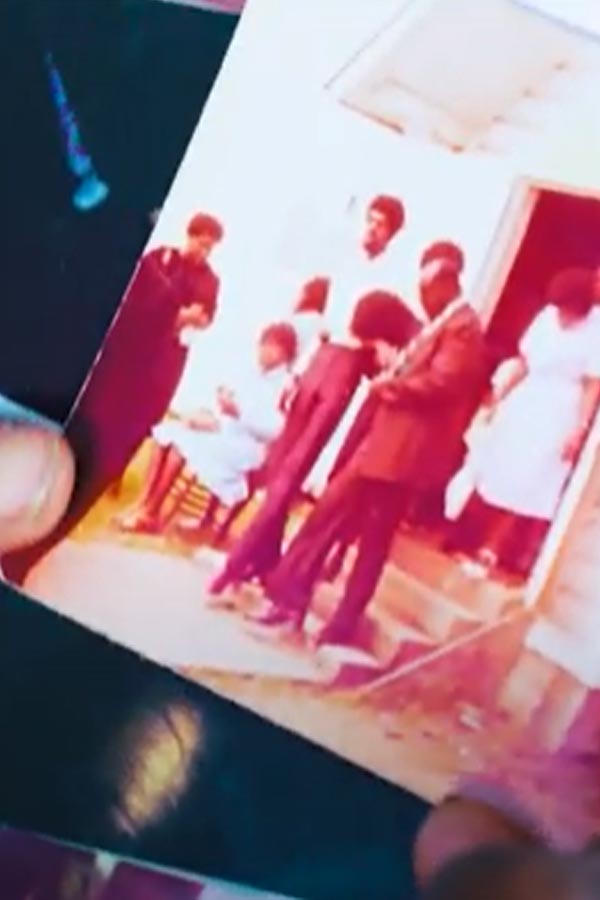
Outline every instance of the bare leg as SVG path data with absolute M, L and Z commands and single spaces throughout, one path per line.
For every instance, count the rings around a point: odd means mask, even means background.
M 231 529 L 242 513 L 248 506 L 253 498 L 252 492 L 247 499 L 237 504 L 229 510 L 221 524 L 216 528 L 215 537 L 215 543 L 220 544 L 225 542 L 228 538 Z
M 160 472 L 156 476 L 151 492 L 150 492 L 145 505 L 145 509 L 150 518 L 157 519 L 163 504 L 168 495 L 185 466 L 185 460 L 178 450 L 172 446 L 167 449 Z
M 476 579 L 489 577 L 505 557 L 516 530 L 523 520 L 518 514 L 492 506 L 476 494 L 470 504 L 464 519 L 465 530 L 462 536 L 466 541 L 459 539 L 458 544 L 469 547 L 473 552 L 470 559 L 464 562 L 462 568 L 465 574 Z
M 205 507 L 201 513 L 188 516 L 178 524 L 177 529 L 179 535 L 185 540 L 194 543 L 200 541 L 206 536 L 205 532 L 211 528 L 217 511 L 219 506 L 219 500 L 215 495 L 209 494 L 207 498 L 207 502 Z M 192 481 L 180 496 L 176 499 L 174 507 L 168 516 L 166 521 L 170 521 L 178 512 L 184 499 L 193 485 Z
M 139 500 L 139 505 L 140 509 L 145 510 L 151 503 L 153 495 L 157 485 L 160 481 L 171 447 L 164 447 L 157 444 L 153 444 L 151 451 L 146 477 L 143 490 Z
M 158 523 L 158 519 L 161 507 L 168 494 L 185 465 L 184 459 L 174 447 L 161 447 L 155 445 L 152 451 L 144 490 L 136 508 L 131 515 L 122 520 L 121 524 L 124 529 L 133 531 L 154 528 Z
M 484 543 L 478 553 L 478 557 L 482 563 L 492 569 L 503 559 L 508 541 L 511 537 L 519 521 L 519 516 L 506 510 L 498 510 L 489 525 Z

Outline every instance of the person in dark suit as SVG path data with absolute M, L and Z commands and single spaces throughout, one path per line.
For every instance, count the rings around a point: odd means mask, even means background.
M 328 482 L 332 481 L 351 459 L 354 453 L 368 432 L 378 406 L 378 399 L 376 393 L 372 392 L 365 398 L 339 451 L 328 477 Z M 460 293 L 459 279 L 464 267 L 464 255 L 462 249 L 456 244 L 447 240 L 440 240 L 429 245 L 422 253 L 419 265 L 421 274 L 420 281 L 426 281 L 430 271 L 434 271 L 438 263 L 444 262 L 455 270 L 456 280 L 452 279 L 448 281 L 449 296 Z M 344 538 L 340 538 L 336 547 L 332 549 L 325 568 L 324 577 L 329 581 L 334 581 L 343 569 L 347 553 L 357 537 L 354 529 L 349 528 Z M 430 505 L 433 496 L 435 506 L 439 495 L 444 493 L 438 489 L 417 498 L 424 505 Z M 410 338 L 416 337 L 422 323 L 415 318 Z M 406 515 L 416 505 L 407 497 Z M 454 442 L 450 441 L 452 457 L 454 457 Z M 402 511 L 398 510 L 399 518 Z
M 351 644 L 363 613 L 373 595 L 387 559 L 406 497 L 447 482 L 454 468 L 464 430 L 472 414 L 474 387 L 480 385 L 485 356 L 483 332 L 477 314 L 460 296 L 458 273 L 453 262 L 442 259 L 427 267 L 420 282 L 421 301 L 429 321 L 389 371 L 373 382 L 372 393 L 377 402 L 368 429 L 350 459 L 331 482 L 279 563 L 263 581 L 270 606 L 259 622 L 266 625 L 302 627 L 316 584 L 333 543 L 350 530 L 357 536 L 358 554 L 337 611 L 320 636 L 320 644 Z M 378 347 L 380 360 L 385 365 L 385 348 Z M 440 453 L 440 440 L 443 435 L 444 451 Z
M 230 585 L 261 576 L 270 570 L 278 561 L 289 511 L 323 448 L 334 432 L 362 378 L 372 373 L 372 345 L 377 342 L 395 348 L 404 346 L 413 327 L 414 317 L 397 296 L 384 291 L 374 291 L 362 297 L 355 308 L 347 342 L 327 341 L 321 345 L 300 380 L 282 434 L 272 448 L 263 471 L 266 496 L 255 517 L 230 552 L 225 567 L 210 584 L 210 592 L 215 595 L 220 594 Z

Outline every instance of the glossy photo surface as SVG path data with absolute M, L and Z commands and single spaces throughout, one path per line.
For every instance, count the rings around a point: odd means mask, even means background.
M 318 26 L 306 6 L 289 0 L 249 0 L 222 70 L 102 347 L 69 418 L 68 431 L 81 460 L 81 479 L 69 520 L 49 544 L 6 565 L 19 587 L 45 605 L 432 802 L 466 780 L 490 782 L 567 844 L 599 827 L 600 801 L 593 769 L 600 677 L 595 638 L 600 612 L 596 595 L 600 483 L 600 193 L 597 103 L 600 87 L 600 24 L 548 3 L 466 0 L 426 2 L 322 0 Z M 575 810 L 568 800 L 575 788 L 586 798 Z

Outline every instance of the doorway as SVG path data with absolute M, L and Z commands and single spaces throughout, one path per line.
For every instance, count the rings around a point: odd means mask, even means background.
M 468 580 L 446 540 L 452 524 L 445 520 L 429 531 L 404 527 L 396 542 L 385 580 L 378 592 L 377 604 L 382 604 L 399 619 L 417 624 L 435 645 L 447 647 L 484 627 L 492 626 L 512 610 L 524 609 L 536 602 L 548 576 L 574 510 L 586 488 L 599 416 L 572 473 L 550 527 L 542 529 L 524 549 L 526 563 L 514 579 L 492 578 L 474 582 Z M 490 352 L 490 374 L 504 361 L 517 355 L 524 332 L 544 307 L 548 283 L 555 274 L 574 266 L 600 270 L 600 197 L 542 183 L 520 182 L 513 191 L 492 242 L 472 300 L 482 314 Z M 421 650 L 426 656 L 432 646 L 423 644 Z

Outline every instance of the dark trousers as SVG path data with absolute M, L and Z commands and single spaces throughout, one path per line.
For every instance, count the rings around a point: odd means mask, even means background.
M 396 528 L 403 511 L 404 488 L 394 483 L 363 477 L 350 467 L 341 472 L 331 482 L 282 558 L 265 582 L 268 595 L 277 604 L 302 618 L 308 610 L 316 584 L 321 579 L 327 561 L 333 549 L 350 535 L 357 539 L 357 558 L 347 581 L 341 602 L 327 630 L 340 637 L 351 635 L 375 591 L 390 551 Z
M 227 583 L 234 583 L 262 576 L 276 565 L 280 557 L 285 528 L 289 511 L 298 490 L 296 480 L 288 479 L 284 473 L 283 477 L 273 479 L 266 487 L 266 495 L 254 518 L 230 551 L 223 575 Z

